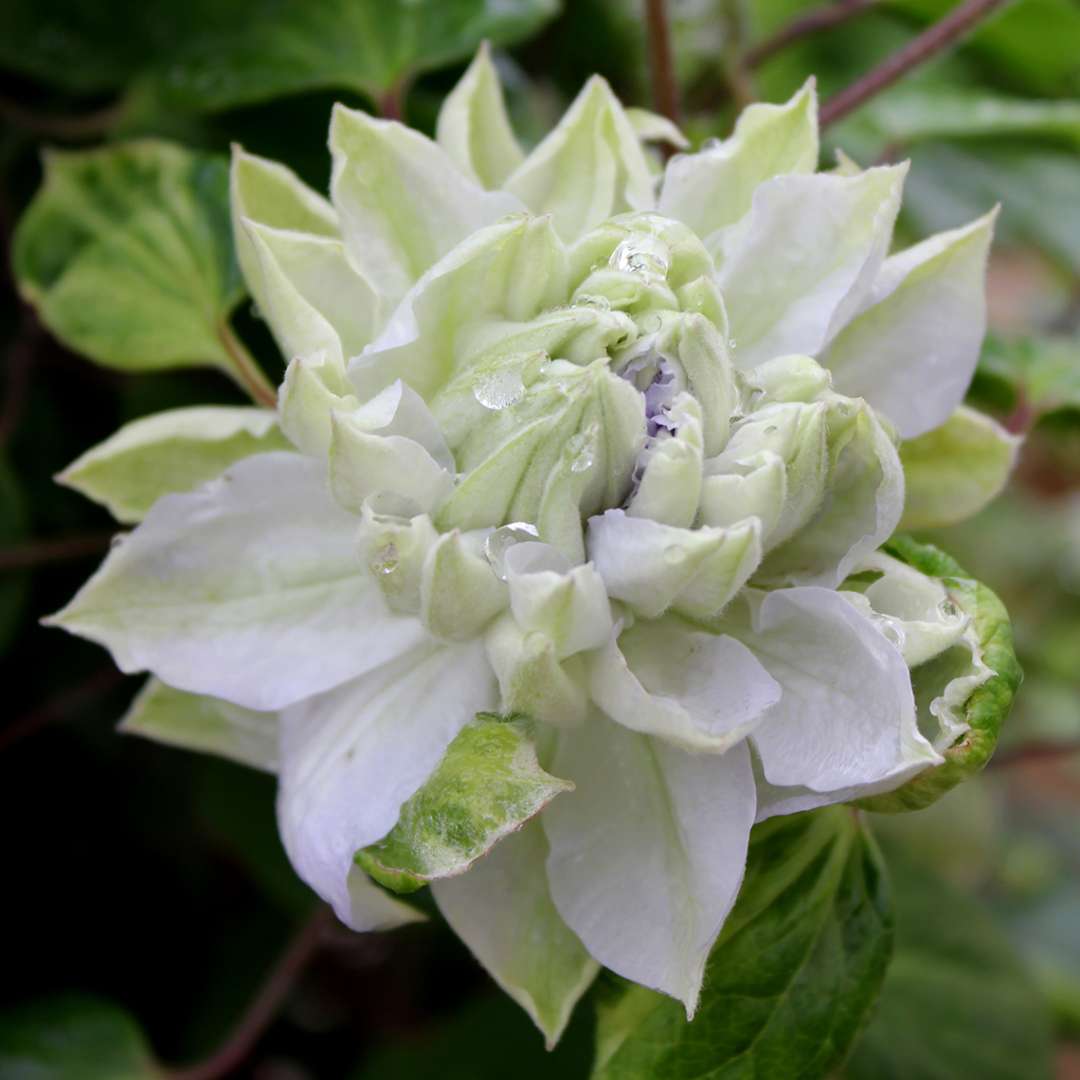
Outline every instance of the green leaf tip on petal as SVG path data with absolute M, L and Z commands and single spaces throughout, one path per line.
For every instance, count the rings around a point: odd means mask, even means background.
M 291 448 L 278 428 L 275 413 L 260 408 L 207 406 L 172 410 L 136 420 L 83 454 L 56 477 L 57 481 L 107 507 L 117 520 L 125 524 L 138 523 L 162 495 L 190 491 L 221 475 L 229 465 L 254 454 Z
M 505 717 L 491 713 L 478 713 L 475 720 L 461 731 L 428 781 L 403 807 L 397 823 L 386 837 L 356 853 L 356 861 L 373 879 L 399 893 L 410 893 L 434 880 L 463 873 L 502 838 L 520 828 L 558 794 L 572 789 L 574 784 L 547 774 L 539 765 L 526 721 L 518 713 Z
M 600 1000 L 594 1080 L 646 1080 L 699 1077 L 825 1077 L 842 1059 L 877 998 L 891 954 L 893 932 L 890 897 L 877 848 L 853 814 L 839 807 L 774 819 L 753 828 L 745 877 L 739 898 L 710 957 L 696 1019 L 688 1023 L 679 1004 L 642 987 L 623 984 L 610 989 Z
M 895 536 L 884 549 L 928 576 L 940 579 L 953 603 L 970 618 L 979 657 L 963 657 L 960 649 L 953 649 L 912 670 L 912 681 L 920 707 L 926 701 L 943 697 L 950 682 L 960 683 L 976 671 L 976 659 L 992 673 L 957 707 L 969 729 L 951 746 L 943 749 L 944 763 L 929 768 L 894 791 L 859 801 L 856 806 L 878 812 L 897 812 L 920 809 L 932 803 L 957 784 L 982 769 L 994 751 L 1001 730 L 1023 676 L 1014 650 L 1011 625 L 1005 606 L 988 587 L 970 578 L 955 560 L 932 545 L 918 543 L 909 537 Z

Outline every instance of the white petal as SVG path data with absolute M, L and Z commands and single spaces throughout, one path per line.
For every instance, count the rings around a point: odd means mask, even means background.
M 551 846 L 548 868 L 551 894 L 561 915 L 596 959 L 619 974 L 680 999 L 693 1015 L 708 954 L 735 899 L 743 875 L 750 827 L 755 815 L 754 781 L 745 742 L 720 755 L 687 753 L 648 736 L 631 732 L 596 714 L 578 729 L 560 732 L 552 769 L 578 786 L 549 805 L 541 818 Z
M 593 700 L 614 720 L 633 731 L 655 735 L 687 750 L 722 752 L 744 738 L 769 707 L 780 699 L 780 687 L 747 647 L 732 637 L 699 631 L 678 619 L 672 618 L 639 622 L 590 658 L 590 689 Z
M 986 324 L 985 271 L 997 208 L 968 226 L 939 234 L 886 259 L 858 316 L 837 335 L 821 361 L 832 370 L 836 389 L 851 396 L 862 396 L 888 417 L 906 439 L 940 426 L 962 401 L 976 366 Z
M 532 821 L 519 832 L 507 837 L 463 875 L 434 882 L 431 889 L 440 909 L 452 929 L 462 939 L 499 985 L 527 1011 L 546 1037 L 549 1048 L 555 1044 L 565 1028 L 574 1007 L 600 968 L 561 918 L 552 901 L 546 875 L 547 841 L 539 823 Z
M 402 804 L 423 785 L 460 729 L 478 713 L 496 705 L 495 684 L 481 643 L 458 645 L 427 643 L 339 688 L 286 709 L 281 716 L 281 764 L 278 815 L 283 844 L 298 874 L 355 930 L 371 929 L 353 908 L 350 885 L 357 876 L 352 863 L 356 851 L 382 838 L 394 827 Z
M 718 281 L 728 309 L 737 365 L 744 370 L 779 355 L 798 353 L 813 356 L 823 349 L 837 328 L 848 321 L 874 280 L 888 249 L 907 165 L 872 169 L 852 178 L 824 174 L 780 176 L 762 183 L 755 192 L 751 211 L 736 223 L 711 236 L 707 242 L 718 261 Z
M 498 188 L 521 162 L 524 156 L 511 127 L 506 109 L 499 77 L 491 58 L 489 45 L 484 41 L 473 61 L 454 89 L 444 100 L 437 121 L 437 141 L 463 172 L 487 189 Z
M 818 158 L 817 101 L 813 78 L 783 106 L 756 102 L 742 111 L 732 137 L 695 154 L 677 155 L 667 165 L 658 206 L 660 213 L 684 222 L 703 238 L 738 220 L 749 210 L 756 187 L 776 175 L 814 173 Z
M 330 193 L 341 218 L 342 231 L 353 261 L 389 300 L 397 300 L 432 265 L 462 239 L 507 214 L 522 209 L 518 200 L 503 192 L 488 193 L 460 173 L 448 155 L 437 144 L 397 122 L 380 120 L 337 104 L 331 121 L 330 146 L 334 160 Z
M 592 76 L 554 130 L 541 142 L 507 180 L 505 188 L 516 195 L 534 212 L 552 214 L 559 234 L 569 242 L 616 213 L 638 209 L 649 209 L 654 205 L 653 180 L 639 140 L 621 105 L 603 78 Z
M 895 786 L 914 771 L 941 760 L 917 729 L 915 705 L 907 667 L 899 650 L 863 615 L 835 591 L 816 587 L 800 587 L 747 595 L 753 610 L 753 627 L 724 626 L 744 641 L 782 688 L 782 697 L 750 736 L 760 756 L 765 778 L 774 785 L 805 787 L 823 793 L 889 781 Z
M 423 632 L 416 621 L 392 616 L 355 550 L 355 519 L 337 507 L 327 493 L 325 473 L 317 463 L 295 454 L 271 453 L 246 459 L 197 492 L 161 498 L 138 528 L 118 545 L 70 605 L 50 621 L 109 648 L 123 672 L 149 670 L 173 687 L 221 698 L 257 710 L 273 710 L 337 685 L 389 659 L 415 643 Z

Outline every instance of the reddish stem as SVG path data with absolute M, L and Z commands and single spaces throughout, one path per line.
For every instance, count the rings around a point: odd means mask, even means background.
M 653 102 L 657 112 L 679 125 L 681 114 L 678 85 L 675 71 L 670 30 L 665 0 L 646 0 L 645 8 L 648 52 L 652 82 Z

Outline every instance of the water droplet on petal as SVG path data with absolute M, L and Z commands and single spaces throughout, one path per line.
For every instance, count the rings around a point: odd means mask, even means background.
M 514 522 L 496 529 L 488 535 L 484 543 L 484 554 L 499 580 L 506 580 L 505 560 L 507 552 L 516 544 L 537 541 L 539 534 L 537 528 L 529 522 Z
M 499 411 L 514 405 L 522 399 L 525 393 L 525 386 L 519 370 L 505 368 L 495 371 L 484 372 L 477 376 L 473 386 L 473 392 L 476 399 L 482 406 L 493 411 Z
M 961 618 L 963 614 L 958 606 L 950 599 L 944 599 L 938 606 L 938 610 L 942 617 L 949 620 L 955 620 Z
M 664 242 L 655 236 L 644 234 L 637 234 L 624 240 L 616 247 L 609 260 L 609 266 L 615 270 L 661 278 L 666 276 L 670 265 L 670 250 Z
M 664 559 L 670 565 L 678 565 L 686 560 L 686 551 L 681 545 L 669 545 L 664 552 Z
M 581 293 L 574 298 L 574 306 L 579 307 L 589 307 L 601 311 L 611 311 L 611 301 L 605 296 L 597 294 Z
M 884 637 L 898 649 L 902 650 L 906 640 L 906 634 L 902 627 L 901 627 L 891 620 L 886 618 L 881 621 L 880 625 L 880 629 Z
M 399 555 L 396 545 L 392 542 L 387 542 L 376 550 L 369 564 L 371 572 L 379 576 L 388 576 L 397 570 L 399 563 Z

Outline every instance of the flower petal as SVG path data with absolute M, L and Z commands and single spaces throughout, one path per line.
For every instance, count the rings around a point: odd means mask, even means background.
M 593 715 L 582 727 L 561 732 L 551 768 L 578 786 L 549 805 L 541 819 L 552 849 L 547 864 L 551 893 L 558 911 L 594 957 L 619 974 L 677 998 L 694 1014 L 707 956 L 736 897 L 743 874 L 750 827 L 755 815 L 754 785 L 748 750 L 742 742 L 723 755 L 691 754 Z
M 357 930 L 371 929 L 352 907 L 350 885 L 356 852 L 382 838 L 393 828 L 402 806 L 431 775 L 456 735 L 478 712 L 492 709 L 496 703 L 496 688 L 481 643 L 450 645 L 428 642 L 330 692 L 293 705 L 281 713 L 281 763 L 277 818 L 286 850 L 300 877 L 333 906 L 339 918 Z
M 524 158 L 509 121 L 498 74 L 492 61 L 489 45 L 484 41 L 464 75 L 444 101 L 438 116 L 436 137 L 438 143 L 465 174 L 487 189 L 499 188 Z
M 558 1041 L 576 1004 L 600 968 L 560 916 L 550 896 L 545 865 L 549 846 L 539 822 L 531 822 L 516 834 L 507 837 L 465 875 L 435 882 L 431 889 L 441 912 L 453 929 L 502 988 L 526 1010 L 544 1034 L 549 1048 Z
M 750 213 L 706 240 L 718 262 L 718 281 L 725 301 L 736 346 L 735 360 L 745 370 L 776 356 L 797 353 L 813 356 L 823 349 L 838 328 L 848 322 L 874 280 L 887 253 L 907 165 L 873 168 L 852 178 L 825 174 L 780 176 L 758 185 Z
M 673 617 L 642 621 L 610 639 L 605 648 L 590 657 L 590 689 L 592 698 L 609 717 L 631 730 L 657 736 L 685 750 L 719 752 L 727 750 L 751 731 L 766 710 L 780 700 L 780 687 L 746 646 L 732 637 L 700 631 Z
M 395 617 L 385 610 L 377 587 L 355 552 L 355 519 L 338 508 L 327 494 L 324 470 L 315 462 L 297 455 L 277 452 L 248 458 L 211 483 L 190 494 L 167 496 L 156 503 L 141 526 L 112 550 L 103 565 L 68 606 L 48 621 L 108 647 L 123 672 L 149 670 L 176 688 L 218 697 L 252 709 L 273 710 L 337 685 L 399 654 L 417 641 L 423 630 L 415 620 Z
M 814 173 L 818 159 L 817 101 L 814 79 L 810 80 L 784 105 L 755 103 L 742 110 L 732 136 L 695 154 L 676 155 L 667 166 L 658 205 L 659 212 L 688 224 L 701 238 L 737 221 L 750 210 L 754 192 L 761 183 L 778 175 Z
M 334 158 L 330 196 L 340 215 L 345 243 L 355 264 L 391 302 L 398 300 L 423 273 L 460 241 L 506 214 L 522 209 L 518 200 L 504 192 L 488 193 L 459 172 L 452 160 L 435 142 L 395 121 L 380 120 L 336 104 L 330 128 L 330 147 Z

